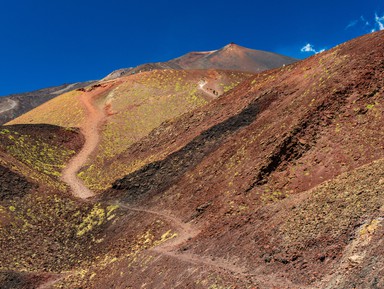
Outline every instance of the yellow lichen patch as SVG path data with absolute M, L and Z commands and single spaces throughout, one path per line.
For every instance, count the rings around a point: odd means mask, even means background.
M 105 223 L 105 221 L 113 219 L 116 216 L 111 213 L 119 207 L 117 206 L 108 206 L 106 210 L 102 208 L 100 203 L 97 203 L 92 209 L 89 213 L 82 221 L 78 226 L 76 235 L 80 237 L 87 233 L 88 232 L 92 231 L 95 227 L 100 226 Z
M 117 205 L 111 205 L 107 207 L 107 212 L 106 216 L 108 221 L 113 219 L 116 215 L 115 214 L 111 214 L 118 208 L 120 207 Z
M 1 129 L 0 132 L 1 135 L 5 135 L 10 133 L 11 132 L 7 129 Z
M 237 86 L 240 82 L 233 82 L 227 85 L 224 85 L 223 92 L 224 90 L 224 94 L 225 93 L 231 90 Z M 254 81 L 253 79 L 252 84 L 254 84 L 255 79 Z
M 280 191 L 274 191 L 270 192 L 269 190 L 266 190 L 264 194 L 261 195 L 261 199 L 263 203 L 274 202 L 276 202 L 287 197 L 288 195 Z
M 61 190 L 65 189 L 64 183 L 58 182 L 62 170 L 67 162 L 76 152 L 62 145 L 57 145 L 61 141 L 54 138 L 47 138 L 41 135 L 26 132 L 20 133 L 14 127 L 7 129 L 2 129 L 0 132 L 0 137 L 2 141 L 0 143 L 0 149 L 5 152 L 14 159 L 12 166 L 14 170 L 24 175 L 28 176 L 39 183 L 43 183 Z
M 91 281 L 96 275 L 96 273 L 92 273 L 89 278 Z
M 169 230 L 163 234 L 160 239 L 161 240 L 158 240 L 154 242 L 154 246 L 157 246 L 169 240 L 177 237 L 178 235 L 177 233 L 173 233 L 171 232 L 173 231 Z
M 375 219 L 370 222 L 363 225 L 360 230 L 359 233 L 360 237 L 367 236 L 374 234 L 374 233 L 381 224 L 381 220 L 377 219 Z
M 143 240 L 142 244 L 146 246 L 146 245 L 154 243 L 153 242 L 154 236 L 149 229 L 148 231 L 144 233 L 141 237 L 142 242 Z
M 33 168 L 45 174 L 57 177 L 61 176 L 61 171 L 68 160 L 75 152 L 71 150 L 66 150 L 65 148 L 54 146 L 43 141 L 45 140 L 35 139 L 28 135 L 21 135 L 14 133 L 9 135 L 9 139 L 11 144 L 6 147 L 6 151 L 13 156 Z

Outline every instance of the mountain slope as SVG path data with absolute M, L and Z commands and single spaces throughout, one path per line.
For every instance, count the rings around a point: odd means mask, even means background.
M 218 50 L 206 52 L 192 52 L 166 62 L 151 63 L 138 66 L 134 68 L 120 69 L 113 72 L 106 77 L 106 80 L 120 77 L 124 75 L 132 74 L 144 71 L 148 71 L 156 69 L 174 69 L 178 70 L 191 69 L 215 69 L 234 70 L 245 71 L 254 73 L 287 65 L 296 62 L 297 59 L 269 52 L 250 49 L 231 43 Z
M 157 69 L 175 69 L 179 70 L 190 69 L 214 69 L 235 70 L 251 72 L 258 72 L 278 67 L 295 62 L 296 59 L 273 53 L 250 49 L 233 44 L 229 44 L 219 50 L 208 52 L 192 52 L 175 59 L 165 62 L 151 63 L 140 65 L 134 68 L 122 69 L 114 71 L 104 78 L 104 80 L 111 80 L 126 75 Z M 41 89 L 36 91 L 5 96 L 0 98 L 0 124 L 4 124 L 55 97 L 59 95 L 70 91 L 88 86 L 96 81 L 89 81 L 89 82 L 66 84 L 59 86 Z
M 168 210 L 201 230 L 200 234 L 184 244 L 179 254 L 191 255 L 232 263 L 255 275 L 251 280 L 262 288 L 271 288 L 280 285 L 273 282 L 277 273 L 289 289 L 329 285 L 333 288 L 367 288 L 375 284 L 383 284 L 381 272 L 383 265 L 371 255 L 383 251 L 382 243 L 374 244 L 382 232 L 383 207 L 384 203 L 382 161 L 384 155 L 382 143 L 384 68 L 383 31 L 348 42 L 329 51 L 288 67 L 254 76 L 226 95 L 158 130 L 118 157 L 119 162 L 141 161 L 142 168 L 114 183 L 113 188 L 104 195 L 109 199 L 120 198 L 126 202 L 160 211 Z M 174 258 L 161 258 L 161 266 L 172 272 L 167 275 L 168 281 L 183 268 L 201 267 L 180 262 L 177 273 L 173 267 Z M 370 264 L 360 281 L 353 275 L 362 263 Z M 155 265 L 150 262 L 145 267 L 151 273 Z M 338 273 L 332 274 L 333 268 L 339 268 Z M 129 276 L 122 280 L 133 281 Z M 155 277 L 151 275 L 143 283 Z M 172 143 L 175 134 L 178 140 Z M 369 253 L 363 248 L 372 248 Z
M 0 246 L 9 249 L 0 251 L 1 277 L 8 284 L 12 278 L 25 285 L 35 278 L 35 286 L 56 286 L 64 288 L 232 288 L 378 288 L 384 287 L 382 252 L 383 254 L 384 182 L 383 118 L 384 112 L 384 30 L 358 38 L 300 62 L 252 76 L 216 99 L 205 90 L 200 90 L 197 99 L 211 98 L 209 102 L 180 110 L 149 128 L 138 139 L 117 137 L 129 143 L 126 147 L 117 142 L 114 152 L 96 166 L 97 177 L 89 178 L 89 185 L 99 188 L 98 196 L 86 202 L 80 202 L 52 188 L 46 190 L 43 184 L 13 170 L 11 161 L 4 162 L 4 172 L 22 185 L 25 193 L 1 199 L 0 210 Z M 106 108 L 111 112 L 110 125 L 120 131 L 127 116 L 119 118 L 119 114 L 131 108 L 124 95 L 135 95 L 134 104 L 143 106 L 150 117 L 156 119 L 149 107 L 161 103 L 163 98 L 172 100 L 167 107 L 176 101 L 171 95 L 179 88 L 177 107 L 188 104 L 190 89 L 208 88 L 217 82 L 203 71 L 153 71 L 110 82 L 105 82 L 75 93 L 83 94 L 110 86 L 111 90 L 99 94 L 95 99 L 97 105 L 112 104 Z M 85 117 L 83 112 L 73 120 L 57 113 L 51 122 L 75 124 Z M 36 111 L 23 120 L 38 122 L 42 115 Z M 5 131 L 2 143 L 13 141 Z M 231 72 L 216 72 L 233 80 Z M 4 148 L 4 158 L 14 156 Z M 73 141 L 79 137 L 74 130 L 70 137 Z M 156 91 L 164 93 L 157 97 L 151 95 Z M 68 103 L 62 95 L 62 104 Z M 102 191 L 107 183 L 111 187 Z M 3 194 L 9 195 L 7 186 Z M 21 139 L 13 133 L 13 138 Z
M 298 61 L 292 58 L 268 52 L 249 49 L 233 44 L 229 44 L 222 49 L 210 52 L 192 52 L 167 62 L 144 64 L 134 68 L 116 70 L 109 74 L 104 80 L 111 80 L 125 75 L 157 69 L 175 69 L 179 70 L 190 69 L 214 69 L 235 70 L 251 72 L 257 72 L 278 67 Z M 47 88 L 31 92 L 10 95 L 0 98 L 0 124 L 4 124 L 55 97 L 64 93 L 91 85 L 94 81 L 70 84 L 64 84 L 60 86 Z
M 90 160 L 83 169 L 80 175 L 89 187 L 95 190 L 102 190 L 108 187 L 113 180 L 124 175 L 133 168 L 121 166 L 115 168 L 107 178 L 102 177 L 103 173 L 100 169 L 104 164 L 117 155 L 165 121 L 169 121 L 178 116 L 197 107 L 204 105 L 235 86 L 251 75 L 247 73 L 227 71 L 205 70 L 194 71 L 158 70 L 132 75 L 109 82 L 103 82 L 86 89 L 68 92 L 46 103 L 10 122 L 6 125 L 21 124 L 36 124 L 43 123 L 67 127 L 80 127 L 86 117 L 86 112 L 79 98 L 84 92 L 100 86 L 111 85 L 106 91 L 97 96 L 96 103 L 99 108 L 106 112 L 107 117 L 101 128 L 100 142 L 96 157 Z
M 208 69 L 210 68 L 239 70 L 253 72 L 258 72 L 279 67 L 290 64 L 298 60 L 274 53 L 263 51 L 250 49 L 231 43 L 220 49 L 215 51 L 199 53 L 190 53 L 175 59 L 168 61 L 168 63 L 176 65 L 183 69 Z
M 8 96 L 0 97 L 0 125 L 5 123 L 25 113 L 47 101 L 61 94 L 71 90 L 83 87 L 90 85 L 92 81 L 88 82 L 69 84 L 65 84 L 58 86 L 42 89 L 36 91 L 17 94 L 13 94 Z

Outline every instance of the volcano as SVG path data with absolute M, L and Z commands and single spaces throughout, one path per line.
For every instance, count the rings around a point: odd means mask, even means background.
M 63 94 L 0 127 L 0 246 L 0 285 L 5 288 L 336 288 L 383 288 L 384 218 L 384 31 L 380 31 L 357 38 L 304 60 L 255 74 L 235 70 L 205 69 L 155 69 L 102 81 Z M 218 55 L 235 52 L 242 57 L 245 49 L 232 44 L 222 49 L 175 60 L 175 65 L 191 65 L 196 62 L 215 63 Z M 73 179 L 87 188 L 91 194 L 74 192 Z M 71 165 L 79 154 L 82 162 Z M 71 178 L 63 178 L 63 172 L 69 172 Z
M 134 68 L 120 69 L 109 74 L 105 79 L 113 79 L 120 76 L 145 71 L 149 71 L 155 69 L 175 69 L 179 70 L 188 69 L 215 69 L 234 70 L 255 73 L 279 67 L 293 63 L 299 60 L 293 58 L 270 52 L 246 48 L 233 43 L 231 43 L 218 50 L 203 52 L 191 52 L 177 58 L 164 62 L 151 63 L 138 66 Z

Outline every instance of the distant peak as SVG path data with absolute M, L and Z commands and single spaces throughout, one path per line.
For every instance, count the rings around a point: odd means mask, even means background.
M 235 49 L 239 49 L 244 47 L 238 45 L 234 42 L 232 42 L 228 44 L 223 48 L 226 49 L 232 49 L 230 50 Z

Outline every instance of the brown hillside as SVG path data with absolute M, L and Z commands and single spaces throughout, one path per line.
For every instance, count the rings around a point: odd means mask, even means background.
M 255 76 L 225 96 L 155 131 L 151 135 L 119 157 L 120 161 L 158 160 L 116 182 L 108 195 L 119 196 L 129 202 L 133 201 L 158 210 L 171 210 L 174 214 L 203 228 L 200 234 L 183 246 L 188 254 L 203 256 L 212 260 L 234 263 L 248 272 L 270 274 L 271 287 L 276 274 L 292 282 L 291 288 L 302 288 L 330 278 L 333 267 L 343 268 L 343 262 L 348 262 L 352 269 L 372 259 L 373 255 L 361 255 L 357 252 L 357 264 L 352 261 L 355 255 L 348 256 L 348 249 L 352 241 L 359 236 L 359 226 L 373 224 L 380 229 L 381 216 L 380 209 L 384 204 L 382 174 L 379 165 L 374 166 L 372 162 L 384 156 L 381 127 L 383 120 L 384 32 L 379 32 L 348 42 L 329 51 L 288 67 Z M 379 271 L 372 265 L 364 275 L 363 287 L 374 283 L 383 284 Z M 355 285 L 343 270 L 335 286 L 341 281 L 348 288 Z M 307 190 L 343 174 L 342 178 L 330 182 L 325 193 L 320 187 L 312 191 Z M 162 264 L 171 271 L 171 261 L 165 258 Z M 373 238 L 380 232 L 372 229 Z M 295 219 L 302 223 L 295 228 Z M 354 170 L 365 164 L 365 169 Z M 376 252 L 384 249 L 376 246 Z M 175 135 L 178 140 L 172 144 Z M 253 282 L 259 282 L 256 276 Z
M 299 61 L 296 59 L 274 53 L 246 48 L 233 43 L 231 43 L 218 50 L 203 52 L 191 52 L 177 58 L 164 62 L 150 63 L 138 66 L 133 68 L 121 69 L 114 71 L 103 79 L 108 80 L 131 74 L 158 69 L 173 69 L 177 70 L 194 69 L 218 69 L 243 71 L 255 73 L 287 65 Z
M 11 125 L 4 127 L 0 127 L 0 164 L 40 184 L 62 190 L 64 189 L 64 184 L 59 181 L 62 169 L 71 157 L 79 151 L 84 141 L 82 135 L 75 129 L 65 129 L 61 127 L 43 124 L 35 125 L 30 125 Z M 6 175 L 3 179 L 3 186 L 13 188 L 17 182 L 11 182 L 11 178 Z M 16 194 L 22 193 L 15 189 Z
M 89 184 L 99 188 L 109 185 L 99 196 L 84 202 L 68 196 L 56 188 L 29 176 L 29 171 L 18 169 L 21 165 L 30 166 L 19 153 L 13 153 L 9 140 L 22 146 L 27 138 L 29 149 L 37 142 L 43 147 L 56 147 L 63 142 L 60 137 L 42 142 L 39 133 L 28 138 L 19 136 L 19 127 L 2 127 L 1 173 L 22 187 L 22 193 L 12 196 L 8 185 L 2 188 L 0 246 L 7 249 L 0 252 L 0 281 L 7 286 L 78 288 L 384 288 L 383 238 L 384 230 L 384 147 L 382 130 L 384 110 L 384 30 L 358 38 L 300 62 L 253 76 L 219 97 L 176 113 L 148 126 L 140 122 L 145 131 L 137 140 L 133 136 L 113 138 L 113 153 L 103 155 L 103 161 L 97 161 L 98 153 L 90 161 L 97 165 L 84 167 L 81 176 L 88 175 Z M 198 83 L 207 88 L 213 83 L 208 75 L 203 80 L 198 72 L 174 72 L 188 75 L 165 80 L 164 70 L 144 74 L 150 81 L 133 77 L 132 81 L 113 84 L 113 100 L 108 108 L 111 114 L 105 125 L 119 132 L 130 115 L 120 116 L 139 107 L 145 108 L 146 121 L 158 118 L 149 107 L 175 103 L 166 96 L 180 86 L 198 88 Z M 78 106 L 73 120 L 55 113 L 52 121 L 73 124 L 88 116 Z M 70 132 L 68 145 L 62 148 L 57 166 L 65 162 L 67 149 L 81 140 L 75 130 Z M 103 107 L 112 94 L 103 91 L 96 99 L 96 106 Z M 177 99 L 175 107 L 188 103 L 188 93 L 183 92 Z M 36 112 L 25 117 L 33 124 L 42 116 Z M 125 94 L 136 96 L 129 104 L 123 99 Z M 197 96 L 209 98 L 210 94 L 200 90 Z M 67 130 L 54 126 L 51 131 L 58 130 L 60 136 Z M 101 141 L 99 152 L 108 152 Z M 100 131 L 102 137 L 109 136 L 103 127 Z M 159 96 L 150 96 L 157 91 L 165 91 Z M 97 92 L 100 87 L 86 88 Z M 78 96 L 70 94 L 65 99 Z
M 209 52 L 193 52 L 172 60 L 168 62 L 179 66 L 184 69 L 210 69 L 208 68 L 224 69 L 239 70 L 253 72 L 258 72 L 279 67 L 290 64 L 297 61 L 296 59 L 274 53 L 246 48 L 233 43 L 231 43 L 222 48 L 221 49 Z
M 67 127 L 80 127 L 85 121 L 87 113 L 80 99 L 85 91 L 116 82 L 111 87 L 95 96 L 97 107 L 106 112 L 107 116 L 100 129 L 100 142 L 97 152 L 96 157 L 89 160 L 82 170 L 80 176 L 90 188 L 101 191 L 108 187 L 116 178 L 121 177 L 133 170 L 137 165 L 126 166 L 123 162 L 116 165 L 113 170 L 105 171 L 101 169 L 106 163 L 165 121 L 169 121 L 182 114 L 204 105 L 231 89 L 250 76 L 252 74 L 247 73 L 218 70 L 190 70 L 186 71 L 166 70 L 155 70 L 125 77 L 109 82 L 102 82 L 82 90 L 73 91 L 63 94 L 10 122 L 6 125 L 23 124 L 36 124 L 43 123 Z
M 42 104 L 59 95 L 72 90 L 87 86 L 92 84 L 92 80 L 88 82 L 85 82 L 69 84 L 65 84 L 58 86 L 46 88 L 30 92 L 16 94 L 0 97 L 0 125 L 8 122 Z

